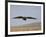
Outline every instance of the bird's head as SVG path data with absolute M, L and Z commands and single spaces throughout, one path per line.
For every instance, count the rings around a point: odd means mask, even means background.
M 22 19 L 26 21 L 28 19 L 24 18 Z

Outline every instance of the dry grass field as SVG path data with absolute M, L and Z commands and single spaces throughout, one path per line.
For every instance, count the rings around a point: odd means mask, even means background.
M 41 30 L 41 23 L 31 23 L 33 24 L 28 24 L 21 26 L 11 26 L 10 29 L 11 32 L 23 31 L 36 31 Z

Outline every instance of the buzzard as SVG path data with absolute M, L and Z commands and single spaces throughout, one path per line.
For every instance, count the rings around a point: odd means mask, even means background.
M 13 19 L 21 19 L 25 20 L 30 19 L 37 19 L 33 17 L 29 17 L 17 16 L 18 17 L 13 17 Z

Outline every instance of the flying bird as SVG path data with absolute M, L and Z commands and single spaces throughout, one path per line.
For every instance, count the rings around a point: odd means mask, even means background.
M 19 16 L 17 17 L 13 17 L 13 19 L 22 19 L 26 21 L 28 19 L 37 19 L 33 17 L 27 17 Z

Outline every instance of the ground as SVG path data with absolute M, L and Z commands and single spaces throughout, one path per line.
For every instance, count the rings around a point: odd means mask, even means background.
M 41 23 L 33 23 L 31 24 L 27 24 L 23 26 L 12 26 L 10 27 L 10 31 L 13 32 L 24 31 L 37 31 L 41 30 Z

